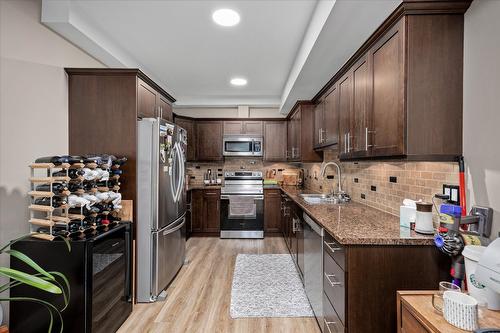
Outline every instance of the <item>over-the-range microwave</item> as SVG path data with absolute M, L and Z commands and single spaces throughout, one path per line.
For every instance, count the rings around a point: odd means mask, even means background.
M 262 151 L 263 144 L 263 137 L 236 136 L 223 136 L 223 155 L 226 156 L 263 156 L 263 149 Z

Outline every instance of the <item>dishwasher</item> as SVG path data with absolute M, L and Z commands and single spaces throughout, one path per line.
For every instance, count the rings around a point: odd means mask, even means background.
M 322 305 L 323 293 L 323 228 L 313 221 L 306 213 L 303 214 L 304 224 L 304 279 L 305 291 L 317 320 L 322 327 L 323 319 L 323 309 Z

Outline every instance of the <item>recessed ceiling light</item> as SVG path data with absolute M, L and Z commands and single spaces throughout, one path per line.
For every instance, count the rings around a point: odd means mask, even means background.
M 232 85 L 239 86 L 243 86 L 247 84 L 247 80 L 243 78 L 234 78 L 230 80 L 230 82 Z
M 227 9 L 225 8 L 223 9 L 219 9 L 214 12 L 213 13 L 212 17 L 214 21 L 218 24 L 222 26 L 227 26 L 225 27 L 233 26 L 239 23 L 240 21 L 240 15 L 235 11 L 231 9 Z

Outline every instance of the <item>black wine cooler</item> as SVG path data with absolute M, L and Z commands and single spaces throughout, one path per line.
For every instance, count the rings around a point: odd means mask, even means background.
M 116 332 L 130 314 L 132 310 L 131 259 L 131 228 L 129 223 L 122 223 L 112 228 L 100 231 L 84 239 L 70 241 L 71 247 L 70 253 L 62 240 L 47 241 L 30 238 L 16 243 L 11 247 L 27 255 L 47 271 L 58 271 L 65 275 L 70 285 L 70 298 L 68 307 L 62 312 L 64 332 Z M 24 301 L 12 301 L 10 307 L 10 329 L 12 333 L 46 332 L 49 325 L 50 317 L 45 307 L 36 303 Z M 32 297 L 51 302 L 59 308 L 63 305 L 63 299 L 61 295 L 54 295 L 26 285 L 21 285 L 11 289 L 11 297 Z M 34 273 L 29 267 L 15 258 L 11 258 L 11 268 Z M 59 332 L 60 321 L 55 315 L 53 332 Z

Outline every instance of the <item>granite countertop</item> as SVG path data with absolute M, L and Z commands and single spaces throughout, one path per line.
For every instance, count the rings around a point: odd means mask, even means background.
M 213 185 L 195 184 L 189 184 L 187 188 L 189 190 L 187 191 L 194 190 L 202 190 L 207 189 L 205 190 L 221 189 L 222 185 Z
M 318 223 L 341 244 L 346 245 L 433 245 L 433 235 L 423 235 L 409 229 L 400 227 L 398 217 L 381 211 L 363 204 L 355 202 L 340 205 L 332 204 L 309 204 L 298 194 L 305 193 L 313 193 L 313 191 L 300 189 L 292 186 L 283 186 L 282 190 L 314 220 Z

